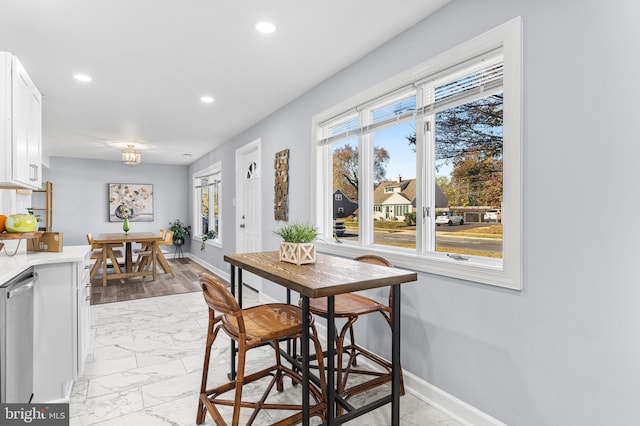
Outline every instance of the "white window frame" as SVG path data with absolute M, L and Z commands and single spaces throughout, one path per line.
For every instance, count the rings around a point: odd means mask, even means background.
M 317 251 L 351 257 L 367 252 L 376 253 L 385 257 L 398 267 L 518 290 L 522 290 L 522 202 L 523 174 L 522 143 L 523 139 L 522 122 L 522 19 L 517 17 L 437 56 L 312 117 L 312 153 L 315 169 L 312 173 L 312 184 L 315 189 L 315 196 L 312 200 L 316 226 L 324 237 L 316 245 Z M 442 253 L 423 250 L 429 243 L 424 238 L 434 238 L 429 232 L 417 233 L 416 250 L 373 245 L 372 236 L 360 235 L 357 243 L 337 242 L 332 238 L 332 201 L 333 188 L 327 186 L 331 181 L 331 145 L 317 143 L 327 135 L 322 134 L 323 124 L 338 117 L 349 117 L 357 114 L 358 107 L 394 93 L 425 79 L 437 79 L 444 74 L 452 74 L 464 64 L 497 51 L 502 52 L 504 69 L 503 88 L 504 97 L 503 152 L 504 167 L 503 174 L 503 259 L 495 259 L 479 256 L 466 256 L 469 260 L 457 260 Z M 360 191 L 359 206 L 373 205 L 371 191 Z M 426 197 L 426 189 L 420 184 L 420 172 L 418 176 L 418 191 Z M 371 187 L 365 175 L 360 180 L 363 188 Z M 372 153 L 360 152 L 359 159 L 372 158 Z M 367 209 L 361 209 L 361 221 L 367 220 Z M 426 164 L 423 168 L 422 177 L 431 172 Z M 418 202 L 416 211 L 423 211 L 422 202 Z M 431 212 L 432 222 L 436 212 Z
M 192 239 L 197 241 L 202 242 L 200 224 L 200 196 L 199 192 L 200 178 L 204 176 L 220 174 L 220 183 L 218 196 L 221 201 L 223 188 L 222 171 L 222 162 L 219 161 L 204 169 L 195 172 L 192 176 L 193 202 L 193 223 L 194 223 Z M 219 202 L 218 211 L 219 220 L 218 225 L 218 232 L 215 239 L 209 239 L 205 241 L 205 244 L 221 248 L 223 240 L 222 237 L 223 211 L 221 202 Z

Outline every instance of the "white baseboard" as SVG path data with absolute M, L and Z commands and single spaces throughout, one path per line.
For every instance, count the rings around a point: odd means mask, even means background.
M 507 425 L 448 393 L 413 374 L 405 369 L 403 369 L 405 391 L 411 394 L 420 400 L 432 406 L 463 425 L 470 426 L 507 426 Z M 326 341 L 326 326 L 322 323 L 316 321 L 316 327 L 321 341 Z M 260 293 L 259 300 L 264 303 L 280 303 L 280 301 Z M 364 364 L 371 362 L 363 357 L 358 360 Z
M 437 387 L 403 369 L 405 390 L 417 398 L 427 403 L 462 424 L 470 426 L 507 426 L 506 424 L 496 419 Z
M 225 280 L 229 283 L 230 277 L 229 273 L 224 271 L 205 261 L 188 253 L 184 253 L 184 256 L 187 257 L 194 262 L 206 268 L 212 272 Z

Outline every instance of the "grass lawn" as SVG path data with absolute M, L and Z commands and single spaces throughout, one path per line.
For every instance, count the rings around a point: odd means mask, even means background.
M 503 235 L 503 228 L 501 223 L 492 225 L 468 229 L 463 231 L 454 231 L 450 232 L 442 231 L 452 236 L 482 238 L 491 239 L 502 239 Z M 437 245 L 436 251 L 473 256 L 478 256 L 494 258 L 502 258 L 502 254 L 498 253 L 479 250 L 448 247 Z M 406 230 L 415 230 L 415 226 L 407 226 L 402 222 L 380 221 L 374 221 L 374 229 L 377 231 L 382 231 L 391 233 Z M 415 243 L 388 243 L 385 245 L 408 248 L 415 248 Z M 357 232 L 358 227 L 358 223 L 354 221 L 345 223 L 347 228 Z

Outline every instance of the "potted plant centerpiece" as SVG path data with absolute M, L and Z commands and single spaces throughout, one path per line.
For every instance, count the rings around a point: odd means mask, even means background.
M 316 261 L 316 254 L 315 247 L 313 243 L 318 236 L 318 229 L 308 224 L 298 223 L 293 223 L 284 226 L 273 232 L 284 240 L 280 243 L 279 260 L 299 265 L 313 263 Z
M 187 226 L 178 219 L 172 223 L 170 221 L 169 226 L 170 224 L 169 230 L 173 232 L 173 244 L 177 246 L 183 245 L 186 237 L 190 236 L 191 226 Z

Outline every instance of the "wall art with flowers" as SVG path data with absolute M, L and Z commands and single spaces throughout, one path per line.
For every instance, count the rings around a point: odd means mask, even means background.
M 138 221 L 153 221 L 153 185 L 149 184 L 108 183 L 109 197 L 109 222 L 122 222 L 127 215 L 129 222 Z

